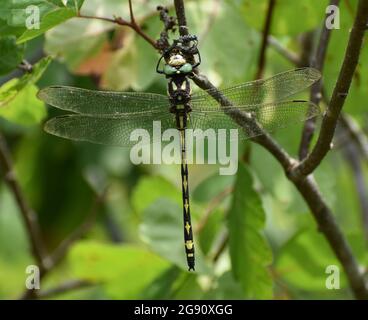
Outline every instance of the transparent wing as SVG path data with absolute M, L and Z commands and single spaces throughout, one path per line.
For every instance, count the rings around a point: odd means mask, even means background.
M 267 79 L 262 79 L 245 83 L 231 87 L 219 90 L 231 101 L 232 105 L 243 106 L 265 104 L 273 102 L 277 102 L 286 100 L 289 97 L 307 88 L 320 79 L 321 75 L 318 70 L 311 68 L 301 68 L 284 72 Z M 192 104 L 193 108 L 196 108 L 212 106 L 217 106 L 218 102 L 214 99 L 211 96 L 213 89 L 196 93 L 192 95 Z
M 79 88 L 64 86 L 52 86 L 40 90 L 38 94 L 38 98 L 51 105 L 60 109 L 70 111 L 81 114 L 89 115 L 96 114 L 118 114 L 150 112 L 154 110 L 168 110 L 169 106 L 169 102 L 168 97 L 159 94 L 147 93 L 125 92 L 104 91 L 90 90 Z
M 190 114 L 190 124 L 193 129 L 200 129 L 204 130 L 211 129 L 238 129 L 239 139 L 248 139 L 263 134 L 261 129 L 270 132 L 316 116 L 320 114 L 320 110 L 318 106 L 308 101 L 302 101 L 295 100 L 283 102 L 241 107 L 204 107 L 193 110 Z
M 61 137 L 73 140 L 90 142 L 107 145 L 128 147 L 134 145 L 139 141 L 145 144 L 153 143 L 154 120 L 155 122 L 155 130 L 160 130 L 158 124 L 159 122 L 162 131 L 173 128 L 176 131 L 174 115 L 167 113 L 161 113 L 146 115 L 131 115 L 127 116 L 121 115 L 105 115 L 97 117 L 86 115 L 80 115 L 76 114 L 54 117 L 46 123 L 44 128 L 46 132 Z M 149 140 L 145 143 L 145 141 L 137 138 L 142 133 L 142 129 L 147 131 Z

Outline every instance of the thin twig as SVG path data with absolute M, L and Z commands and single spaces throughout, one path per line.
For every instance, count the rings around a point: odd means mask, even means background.
M 197 224 L 196 233 L 200 233 L 203 229 L 207 223 L 211 215 L 214 210 L 227 196 L 233 192 L 233 189 L 234 188 L 230 187 L 225 189 L 217 195 L 212 199 L 211 200 L 204 213 L 201 219 Z
M 0 165 L 4 175 L 4 179 L 12 193 L 22 216 L 27 232 L 31 246 L 31 251 L 41 270 L 47 268 L 49 263 L 42 238 L 37 216 L 28 203 L 21 187 L 15 175 L 11 158 L 10 152 L 4 137 L 0 133 Z
M 313 51 L 314 43 L 316 32 L 315 30 L 313 30 L 302 33 L 298 40 L 301 50 L 299 61 L 299 65 L 295 65 L 299 68 L 311 66 L 311 54 Z
M 317 49 L 314 57 L 312 60 L 312 64 L 311 66 L 318 70 L 322 73 L 323 68 L 328 46 L 331 33 L 331 29 L 325 25 L 325 18 L 321 32 Z M 303 159 L 307 156 L 309 149 L 311 141 L 313 137 L 316 125 L 316 117 L 314 117 L 305 121 L 301 141 L 299 148 L 299 159 Z M 310 101 L 317 105 L 320 103 L 322 95 L 321 91 L 322 89 L 322 81 L 318 81 L 317 83 L 313 84 L 311 88 Z M 329 5 L 333 5 L 337 6 L 339 4 L 339 0 L 331 0 Z
M 343 113 L 340 118 L 341 125 L 343 126 L 359 149 L 360 153 L 363 158 L 365 163 L 368 164 L 368 139 L 364 132 L 361 129 L 354 119 L 352 117 L 345 113 Z
M 56 295 L 58 295 L 64 293 L 90 287 L 96 285 L 96 283 L 92 283 L 88 281 L 82 280 L 70 280 L 55 287 L 45 290 L 38 292 L 37 297 L 38 299 L 42 299 L 51 298 Z
M 359 0 L 358 7 L 353 27 L 349 36 L 349 40 L 344 59 L 338 78 L 337 82 L 333 91 L 332 97 L 326 112 L 323 118 L 321 129 L 317 142 L 311 153 L 295 168 L 293 174 L 297 176 L 305 176 L 313 172 L 315 168 L 319 165 L 330 149 L 331 144 L 338 119 L 346 98 L 348 94 L 355 70 L 357 66 L 364 36 L 367 29 L 368 13 L 368 1 L 364 0 Z
M 368 192 L 367 187 L 364 180 L 364 175 L 360 157 L 360 151 L 358 148 L 357 144 L 347 143 L 343 147 L 343 153 L 351 169 L 353 176 L 353 180 L 355 184 L 356 192 L 359 201 L 362 220 L 363 230 L 366 240 L 368 240 Z M 341 123 L 337 128 L 338 131 L 342 131 L 345 136 L 347 129 Z
M 130 27 L 132 29 L 145 40 L 156 49 L 158 50 L 157 42 L 147 35 L 136 22 L 135 20 L 130 22 L 120 17 L 111 18 L 95 16 L 86 15 L 79 13 L 78 16 L 79 18 L 90 19 L 95 19 L 113 23 L 117 24 L 117 25 Z
M 280 43 L 277 38 L 276 38 L 271 35 L 269 35 L 267 39 L 268 42 L 271 47 L 287 60 L 294 65 L 301 65 L 300 59 L 299 55 L 292 51 L 287 48 Z
M 133 0 L 129 0 L 129 8 L 130 16 L 130 20 L 132 24 L 136 24 L 133 10 L 132 1 Z
M 225 231 L 221 236 L 221 237 L 216 249 L 215 249 L 213 254 L 212 255 L 212 259 L 214 262 L 218 261 L 219 258 L 226 248 L 229 241 L 229 232 Z
M 268 37 L 270 33 L 271 27 L 272 18 L 276 1 L 277 0 L 269 0 L 266 18 L 263 30 L 263 34 L 261 47 L 258 62 L 258 66 L 255 78 L 258 79 L 262 78 L 264 71 L 265 64 L 266 60 L 266 51 L 268 43 Z

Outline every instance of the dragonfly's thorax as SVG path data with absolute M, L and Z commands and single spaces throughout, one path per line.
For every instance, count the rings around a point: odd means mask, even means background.
M 182 75 L 178 75 L 174 77 L 171 77 L 168 83 L 168 95 L 169 95 L 172 108 L 171 110 L 172 112 L 177 110 L 176 106 L 181 105 L 185 106 L 185 111 L 190 113 L 190 109 L 189 105 L 191 96 L 191 90 L 190 83 L 186 76 Z

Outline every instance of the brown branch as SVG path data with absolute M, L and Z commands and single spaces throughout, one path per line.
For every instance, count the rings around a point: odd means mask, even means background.
M 323 68 L 328 46 L 331 33 L 331 29 L 328 29 L 325 24 L 325 18 L 321 32 L 317 49 L 314 57 L 312 60 L 311 66 L 318 70 L 322 73 Z M 311 141 L 313 137 L 316 125 L 316 117 L 306 120 L 303 128 L 301 142 L 299 148 L 299 159 L 304 159 L 308 154 L 309 149 Z M 322 95 L 322 81 L 318 81 L 317 83 L 313 84 L 311 88 L 310 101 L 317 105 L 320 103 Z M 333 5 L 337 6 L 339 4 L 339 0 L 331 0 L 329 5 Z
M 271 27 L 272 18 L 275 6 L 276 0 L 269 0 L 266 18 L 263 30 L 263 36 L 262 41 L 259 58 L 258 61 L 258 66 L 255 78 L 257 79 L 262 78 L 264 70 L 266 59 L 266 51 L 268 43 L 268 37 L 270 33 Z
M 40 268 L 42 270 L 48 267 L 49 262 L 47 258 L 47 255 L 42 238 L 37 216 L 28 203 L 19 183 L 16 178 L 12 163 L 10 152 L 4 138 L 0 133 L 0 166 L 3 172 L 5 181 L 13 195 L 20 212 L 27 231 L 27 235 L 28 235 L 32 253 Z
M 344 59 L 338 78 L 337 82 L 333 91 L 332 97 L 326 112 L 323 118 L 321 129 L 317 142 L 311 153 L 295 168 L 293 174 L 297 176 L 305 176 L 313 172 L 315 168 L 319 165 L 330 149 L 331 144 L 338 119 L 346 98 L 348 94 L 354 73 L 357 66 L 364 36 L 367 29 L 368 13 L 368 1 L 360 0 L 358 6 L 354 24 L 349 37 L 349 40 Z
M 100 20 L 113 23 L 122 26 L 126 26 L 132 29 L 140 36 L 145 40 L 154 48 L 157 50 L 159 49 L 156 41 L 154 40 L 142 30 L 140 26 L 136 22 L 134 18 L 134 16 L 131 12 L 131 18 L 133 15 L 133 21 L 128 21 L 120 17 L 116 17 L 112 18 L 93 16 L 81 14 L 79 11 L 78 16 L 79 18 Z
M 182 0 L 174 0 L 174 5 L 177 18 L 179 27 L 179 34 L 182 36 L 188 35 L 189 34 L 187 25 L 185 12 L 184 1 Z
M 39 299 L 51 298 L 52 297 L 56 295 L 72 291 L 90 287 L 96 285 L 96 283 L 92 283 L 84 280 L 70 280 L 55 287 L 45 290 L 38 292 L 37 297 Z
M 307 67 L 311 65 L 311 52 L 313 52 L 314 42 L 316 32 L 317 31 L 313 30 L 311 31 L 305 32 L 301 34 L 298 41 L 301 49 L 300 57 L 298 65 L 295 65 L 299 68 L 303 67 Z
M 133 0 L 129 0 L 129 8 L 130 16 L 130 20 L 132 24 L 136 24 L 133 10 L 132 1 Z

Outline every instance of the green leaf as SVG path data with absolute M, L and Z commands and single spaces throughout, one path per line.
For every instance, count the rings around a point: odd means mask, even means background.
M 277 1 L 274 8 L 271 33 L 275 35 L 295 35 L 300 33 L 309 31 L 317 27 L 321 26 L 321 22 L 325 15 L 325 11 L 328 4 L 327 0 L 318 1 L 312 2 L 308 0 L 301 0 L 297 1 L 293 0 L 284 0 L 282 1 Z M 240 10 L 243 13 L 246 20 L 250 25 L 260 31 L 262 31 L 265 17 L 267 13 L 269 0 L 259 0 L 255 1 L 251 0 L 241 0 Z M 296 18 L 296 13 L 302 13 L 303 15 L 302 19 Z
M 136 187 L 133 192 L 132 199 L 132 204 L 134 209 L 140 214 L 148 207 L 154 202 L 158 199 L 164 197 L 168 199 L 172 200 L 179 205 L 181 205 L 181 198 L 180 191 L 176 188 L 170 182 L 163 178 L 159 176 L 155 176 L 153 177 L 145 177 L 141 179 Z
M 13 79 L 3 85 L 0 89 L 0 109 L 6 106 L 14 100 L 17 96 L 24 89 L 29 85 L 35 84 L 39 79 L 48 66 L 51 61 L 51 57 L 42 58 L 38 63 L 33 66 L 32 72 L 24 74 L 21 78 L 17 79 Z
M 233 300 L 240 299 L 244 299 L 244 294 L 243 290 L 241 286 L 233 277 L 232 272 L 226 272 L 220 276 L 217 280 L 217 286 L 205 294 L 204 299 L 219 300 L 226 300 L 228 299 Z
M 119 245 L 105 244 L 92 241 L 81 241 L 72 248 L 69 256 L 69 260 L 72 267 L 73 273 L 77 278 L 99 283 L 102 283 L 109 297 L 116 299 L 138 299 L 144 295 L 143 289 L 147 286 L 160 274 L 169 267 L 169 264 L 154 254 L 140 247 L 131 245 Z
M 198 282 L 198 278 L 196 273 L 186 273 L 182 272 L 174 285 L 174 298 L 180 300 L 197 299 L 201 299 L 203 296 L 203 291 L 201 287 Z
M 265 224 L 265 215 L 260 198 L 257 193 L 252 189 L 253 181 L 250 174 L 243 164 L 239 163 L 237 178 L 233 198 L 233 202 L 228 216 L 229 238 L 230 254 L 234 278 L 239 281 L 247 298 L 256 299 L 266 299 L 272 297 L 272 278 L 267 268 L 270 264 L 272 260 L 272 254 L 267 242 L 262 232 Z
M 43 33 L 48 29 L 64 21 L 67 12 L 73 12 L 72 16 L 76 16 L 83 3 L 83 0 L 68 0 L 67 2 L 60 0 L 19 0 L 15 1 L 11 0 L 3 0 L 4 2 L 1 7 L 0 12 L 0 30 L 5 32 L 5 34 L 21 35 L 21 40 L 17 39 L 21 42 L 27 41 Z M 39 29 L 37 23 L 40 23 Z
M 16 44 L 15 37 L 11 36 L 5 37 L 0 37 L 0 74 L 4 74 L 8 73 L 17 67 L 21 62 L 23 58 L 24 54 L 24 46 L 20 46 Z
M 46 109 L 44 103 L 35 97 L 38 91 L 37 85 L 30 84 L 18 93 L 15 98 L 8 103 L 6 107 L 0 109 L 0 116 L 12 122 L 16 123 L 20 125 L 31 125 L 40 123 L 47 115 Z
M 0 11 L 0 18 L 6 21 L 9 26 L 16 26 L 24 28 L 26 27 L 26 20 L 29 15 L 28 9 L 32 9 L 32 6 L 39 12 L 41 17 L 46 13 L 58 7 L 50 1 L 44 0 L 16 0 L 18 1 L 10 0 L 3 0 L 3 2 Z
M 146 287 L 144 291 L 144 295 L 143 299 L 170 299 L 174 295 L 175 291 L 173 287 L 177 279 L 182 272 L 178 267 L 174 266 L 164 271 Z
M 211 213 L 205 225 L 201 231 L 199 235 L 199 243 L 203 252 L 207 255 L 209 253 L 219 232 L 223 226 L 224 224 L 224 213 L 222 209 L 216 208 Z
M 314 230 L 303 230 L 293 237 L 281 248 L 275 264 L 278 275 L 286 282 L 290 285 L 294 286 L 299 289 L 311 291 L 326 291 L 326 280 L 328 276 L 326 273 L 326 268 L 331 265 L 339 266 L 340 272 L 340 288 L 346 287 L 346 277 L 340 264 L 323 235 Z M 363 265 L 367 263 L 367 258 L 366 249 L 362 235 L 354 234 L 347 237 L 358 259 Z
M 199 185 L 197 185 L 193 192 L 193 198 L 196 202 L 200 202 L 207 203 L 217 196 L 226 189 L 232 187 L 234 183 L 234 176 L 229 176 L 214 174 L 201 182 Z
M 245 22 L 240 10 L 235 6 L 230 4 L 229 1 L 222 1 L 218 5 L 214 5 L 212 1 L 190 1 L 186 7 L 187 12 L 188 24 L 191 28 L 192 32 L 199 37 L 200 49 L 203 60 L 201 67 L 205 74 L 216 84 L 222 84 L 226 85 L 244 82 L 245 79 L 253 77 L 255 70 L 258 53 L 258 49 L 260 42 L 260 35 Z M 229 32 L 224 33 L 224 30 L 229 30 Z
M 325 283 L 327 277 L 325 270 L 328 265 L 339 265 L 336 259 L 323 236 L 315 231 L 305 231 L 297 234 L 286 243 L 280 251 L 279 255 L 276 262 L 276 266 L 277 274 L 285 281 L 290 284 L 295 286 L 300 289 L 309 290 L 326 290 Z M 345 280 L 340 284 L 345 285 Z
M 164 271 L 159 277 L 158 277 L 147 287 L 145 288 L 144 293 L 143 299 L 167 299 L 201 299 L 203 296 L 203 291 L 198 283 L 198 279 L 195 273 L 188 273 L 183 271 L 175 266 L 174 266 Z
M 3 36 L 7 36 L 11 35 L 16 36 L 20 36 L 24 31 L 25 30 L 21 27 L 15 27 L 9 26 L 5 20 L 0 19 L 0 34 Z
M 116 29 L 116 24 L 96 19 L 71 19 L 46 33 L 46 40 L 45 49 L 48 54 L 56 55 L 64 61 L 72 72 L 81 72 L 85 67 L 84 63 L 93 65 L 95 62 L 99 67 L 98 71 L 89 71 L 89 73 L 98 73 L 101 77 L 101 87 L 117 90 L 123 90 L 129 88 L 140 90 L 147 88 L 158 76 L 155 71 L 155 65 L 159 56 L 154 48 L 148 44 L 132 30 L 124 29 L 124 34 L 117 48 L 114 42 L 109 42 L 107 32 Z M 81 11 L 85 15 L 112 18 L 117 15 L 129 20 L 129 2 L 125 0 L 88 0 Z M 134 11 L 136 19 L 145 27 L 144 31 L 154 39 L 158 38 L 159 34 L 162 29 L 162 24 L 156 15 L 151 15 L 156 9 L 154 3 L 134 2 Z M 91 61 L 88 59 L 97 59 Z
M 340 30 L 332 30 L 330 42 L 328 48 L 323 75 L 323 79 L 328 97 L 331 97 L 334 88 L 341 68 L 351 30 L 358 1 L 354 0 L 355 1 L 345 2 L 343 1 L 340 5 Z M 368 46 L 363 43 L 360 54 L 359 63 L 355 72 L 348 96 L 345 101 L 344 108 L 345 111 L 353 115 L 359 121 L 361 125 L 365 126 L 366 122 L 365 114 L 366 110 L 366 102 L 368 98 L 368 75 L 366 71 L 368 67 Z
M 132 87 L 137 78 L 137 53 L 138 55 L 135 39 L 136 38 L 132 31 L 129 31 L 125 39 L 125 43 L 123 48 L 114 53 L 108 66 L 103 76 L 103 82 L 105 87 L 114 90 L 121 91 L 126 90 Z
M 103 82 L 105 87 L 115 90 L 125 90 L 131 88 L 138 91 L 144 90 L 151 85 L 155 80 L 159 79 L 159 75 L 155 71 L 155 67 L 157 63 L 159 56 L 154 48 L 147 42 L 132 31 L 126 34 L 124 46 L 114 54 L 110 63 L 103 77 Z M 162 29 L 162 24 L 156 15 L 145 20 L 145 33 L 149 35 L 153 39 L 157 39 Z
M 143 220 L 140 226 L 140 233 L 142 240 L 150 246 L 152 250 L 181 268 L 184 270 L 188 269 L 185 255 L 183 233 L 182 208 L 176 203 L 165 198 L 161 198 L 156 201 L 145 210 L 143 216 Z M 208 273 L 209 271 L 207 267 L 203 256 L 198 246 L 196 246 L 196 273 Z M 196 239 L 193 240 L 196 244 Z
M 22 220 L 18 213 L 19 209 L 15 201 L 12 193 L 6 188 L 0 188 L 0 274 L 0 281 L 2 285 L 0 287 L 0 299 L 16 299 L 21 293 L 22 289 L 24 286 L 24 273 L 27 266 L 34 263 L 32 257 L 29 252 L 29 240 Z
M 100 52 L 103 45 L 107 40 L 107 36 L 105 33 L 107 25 L 93 24 L 91 20 L 83 19 L 71 19 L 54 28 L 46 33 L 45 50 L 49 55 L 60 57 L 70 70 L 75 71 L 84 61 Z
M 30 29 L 24 32 L 17 41 L 17 43 L 22 43 L 30 40 L 44 33 L 48 30 L 70 19 L 71 18 L 77 16 L 74 10 L 63 8 L 50 12 L 45 15 L 41 21 L 39 29 Z

